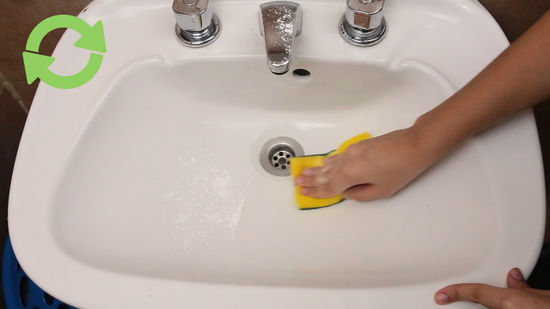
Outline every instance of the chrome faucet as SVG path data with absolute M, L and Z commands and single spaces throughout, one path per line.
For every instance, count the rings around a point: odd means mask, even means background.
M 202 47 L 212 43 L 218 36 L 221 29 L 221 25 L 217 16 L 213 13 L 208 0 L 174 0 L 173 3 L 172 8 L 174 12 L 176 21 L 176 35 L 183 44 L 190 47 Z
M 294 39 L 301 33 L 302 23 L 302 10 L 298 3 L 287 1 L 274 1 L 266 3 L 260 5 L 260 31 L 265 39 L 267 58 L 267 64 L 272 73 L 280 75 L 289 71 L 291 62 L 291 55 Z
M 386 33 L 386 22 L 383 14 L 384 0 L 346 0 L 347 5 L 345 13 L 340 22 L 340 33 L 345 40 L 351 44 L 357 46 L 371 46 L 376 44 L 382 40 Z

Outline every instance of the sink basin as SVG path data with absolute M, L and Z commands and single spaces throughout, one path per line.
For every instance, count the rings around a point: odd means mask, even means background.
M 309 211 L 295 209 L 292 179 L 268 174 L 259 163 L 259 155 L 266 141 L 282 135 L 296 140 L 307 154 L 326 153 L 350 137 L 367 130 L 375 136 L 411 125 L 419 115 L 433 108 L 463 86 L 508 45 L 499 27 L 478 2 L 469 0 L 391 0 L 386 3 L 387 37 L 375 47 L 359 48 L 346 44 L 338 34 L 338 22 L 344 10 L 343 1 L 302 1 L 304 22 L 301 35 L 295 41 L 291 70 L 308 69 L 310 76 L 274 75 L 267 69 L 263 39 L 259 33 L 258 19 L 259 1 L 216 1 L 213 6 L 223 25 L 219 39 L 207 48 L 193 49 L 180 45 L 173 31 L 174 23 L 169 1 L 131 0 L 94 1 L 79 16 L 90 23 L 103 20 L 108 50 L 100 71 L 88 84 L 70 91 L 39 85 L 18 152 L 9 206 L 9 227 L 13 246 L 21 265 L 34 281 L 51 294 L 75 306 L 87 308 L 339 308 L 436 308 L 432 294 L 443 285 L 471 280 L 504 286 L 507 270 L 518 265 L 528 275 L 536 261 L 542 241 L 545 214 L 542 163 L 533 115 L 531 110 L 473 138 L 394 197 L 367 203 L 347 201 L 333 207 Z M 67 30 L 54 52 L 56 61 L 50 69 L 61 74 L 72 74 L 87 62 L 88 53 L 73 46 L 79 35 Z M 474 308 L 467 304 L 457 304 L 452 308 Z

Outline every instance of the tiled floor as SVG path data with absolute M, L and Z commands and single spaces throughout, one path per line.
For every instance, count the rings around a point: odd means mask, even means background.
M 46 17 L 58 14 L 66 14 L 77 15 L 91 0 L 44 0 L 40 1 L 22 0 L 0 0 L 0 160 L 0 219 L 0 244 L 7 233 L 6 224 L 6 214 L 9 183 L 14 160 L 21 133 L 26 117 L 26 113 L 32 102 L 37 82 L 30 86 L 26 84 L 21 54 L 24 49 L 27 36 L 35 25 Z M 540 16 L 550 8 L 550 0 L 532 0 L 528 1 L 506 0 L 479 0 L 487 8 L 495 18 L 511 41 L 515 40 L 522 33 Z M 538 106 L 535 110 L 545 168 L 547 188 L 550 184 L 550 102 Z M 50 54 L 64 30 L 57 30 L 47 36 L 41 47 L 41 54 Z M 539 269 L 538 274 L 542 278 L 548 278 L 548 266 Z M 547 233 L 547 239 L 550 243 L 550 233 Z M 5 305 L 1 302 L 0 307 Z

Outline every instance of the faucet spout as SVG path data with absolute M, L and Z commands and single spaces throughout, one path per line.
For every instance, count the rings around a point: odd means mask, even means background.
M 300 34 L 302 26 L 302 10 L 298 3 L 287 1 L 275 1 L 266 3 L 260 5 L 260 30 L 265 39 L 267 58 L 267 64 L 272 73 L 280 75 L 289 71 L 291 62 L 291 53 L 293 46 L 294 38 Z

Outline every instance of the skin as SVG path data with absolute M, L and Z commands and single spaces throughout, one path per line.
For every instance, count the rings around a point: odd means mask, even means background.
M 550 98 L 550 10 L 521 37 L 509 47 L 462 89 L 440 105 L 418 118 L 414 125 L 408 128 L 396 131 L 352 145 L 342 154 L 325 159 L 323 167 L 305 169 L 300 176 L 296 178 L 296 184 L 302 186 L 302 194 L 318 198 L 324 198 L 343 193 L 345 198 L 365 201 L 389 197 L 396 193 L 436 162 L 473 135 L 524 110 Z M 437 302 L 441 304 L 457 301 L 476 301 L 490 308 L 550 308 L 547 292 L 530 289 L 525 284 L 520 285 L 518 281 L 511 281 L 511 272 L 508 276 L 508 289 L 501 289 L 478 284 L 456 285 L 449 286 L 439 291 L 435 296 L 447 295 L 449 301 Z
M 508 272 L 507 279 L 507 288 L 499 288 L 483 284 L 473 283 L 450 285 L 440 290 L 435 294 L 434 299 L 439 305 L 448 304 L 457 301 L 467 301 L 481 304 L 492 309 L 535 309 L 550 308 L 550 291 L 538 290 L 530 288 L 527 284 L 521 272 L 517 267 Z

